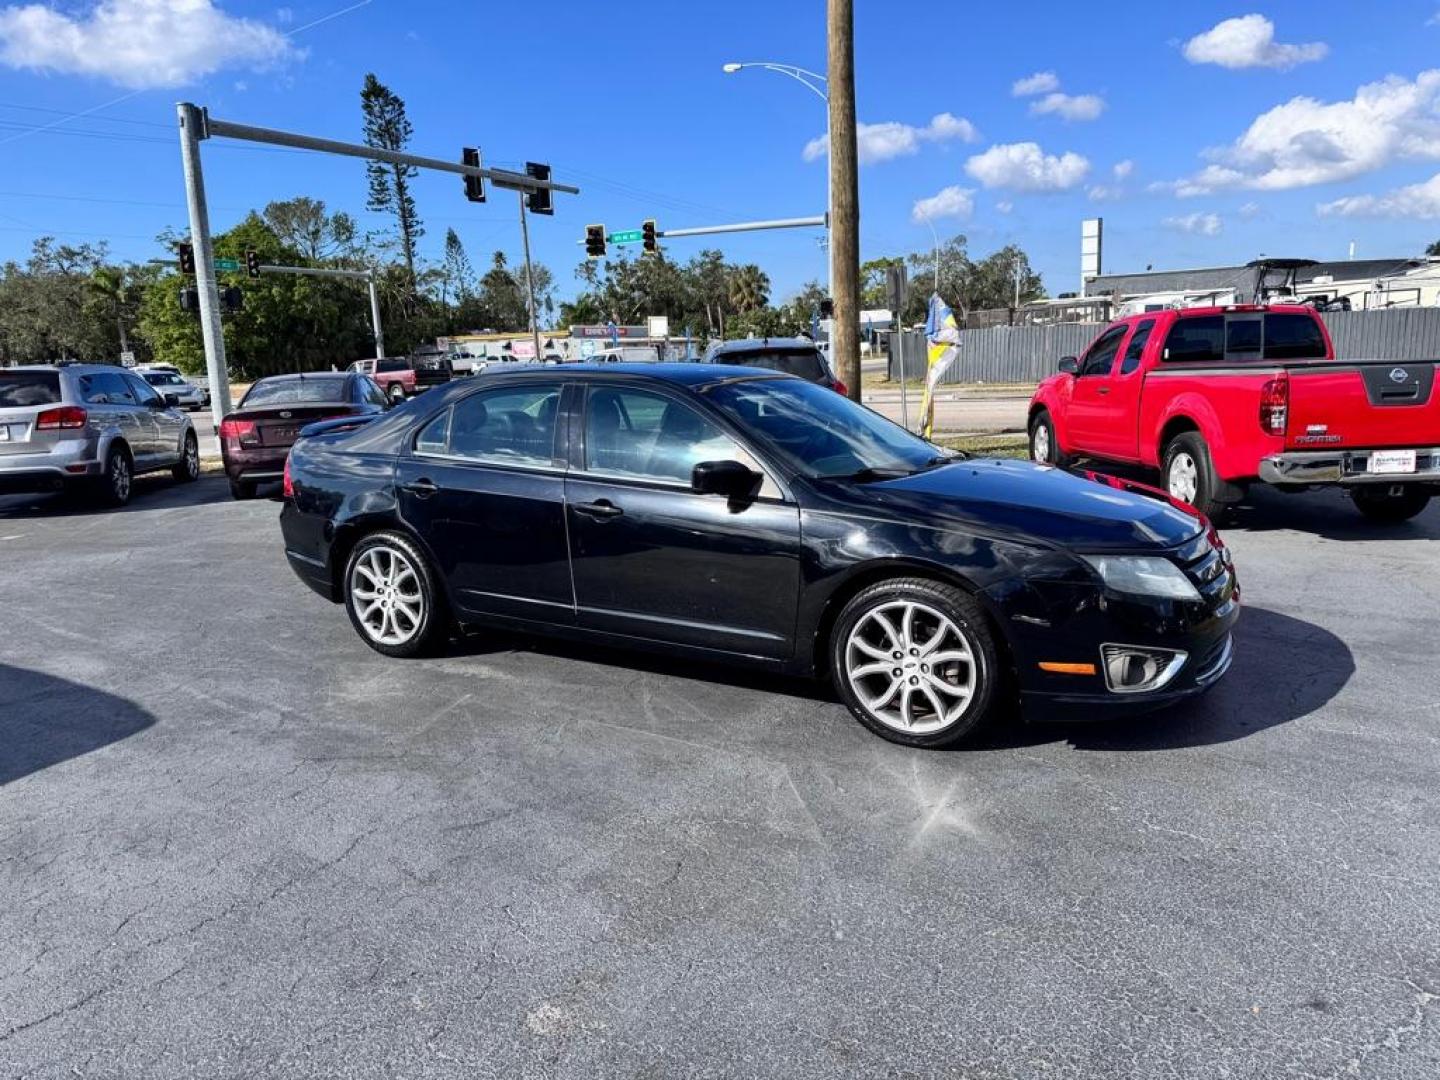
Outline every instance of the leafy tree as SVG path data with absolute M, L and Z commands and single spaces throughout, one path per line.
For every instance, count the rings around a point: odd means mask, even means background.
M 444 286 L 445 292 L 442 296 L 442 303 L 448 302 L 448 297 L 453 296 L 458 304 L 464 304 L 470 297 L 473 292 L 474 274 L 460 238 L 453 228 L 449 228 L 446 235 L 444 265 Z
M 132 347 L 130 336 L 137 318 L 143 290 L 143 274 L 138 268 L 103 264 L 92 269 L 90 276 L 90 288 L 89 313 L 101 321 L 109 321 L 114 325 L 119 352 L 129 352 Z
M 9 362 L 43 362 L 64 359 L 111 361 L 118 359 L 117 323 L 108 318 L 96 318 L 97 305 L 93 275 L 104 266 L 107 252 L 104 245 L 58 245 L 52 237 L 42 237 L 33 242 L 31 256 L 23 266 L 12 262 L 0 269 L 0 359 Z
M 1440 256 L 1440 240 L 1437 240 L 1428 246 L 1425 252 L 1427 256 Z
M 528 307 L 519 282 L 509 269 L 504 252 L 497 251 L 493 253 L 491 267 L 482 278 L 480 284 L 480 296 L 481 306 L 488 316 L 489 326 L 499 332 L 524 330 L 528 325 Z
M 416 167 L 372 161 L 367 161 L 369 188 L 367 206 L 369 210 L 394 213 L 398 227 L 401 253 L 413 291 L 417 284 L 417 242 L 425 234 L 410 189 L 411 182 L 418 174 Z M 402 152 L 406 150 L 413 133 L 403 100 L 371 74 L 366 75 L 361 95 L 365 144 L 373 148 Z
M 729 298 L 732 306 L 738 313 L 745 314 L 764 308 L 768 305 L 770 286 L 768 276 L 756 265 L 748 264 L 737 268 L 729 275 L 728 286 Z
M 328 214 L 323 201 L 301 196 L 287 200 L 273 201 L 266 206 L 261 215 L 265 223 L 285 246 L 298 252 L 302 261 L 314 267 L 335 260 L 354 260 L 358 254 L 357 228 L 353 218 L 344 213 Z

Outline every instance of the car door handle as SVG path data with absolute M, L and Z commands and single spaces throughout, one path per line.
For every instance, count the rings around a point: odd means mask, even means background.
M 625 511 L 607 500 L 602 499 L 592 503 L 575 504 L 574 509 L 579 513 L 599 519 L 609 519 L 621 516 Z
M 1101 386 L 1097 388 L 1097 393 L 1101 395 L 1107 395 L 1111 392 L 1111 388 L 1107 386 Z
M 423 477 L 402 486 L 402 490 L 412 493 L 421 498 L 427 498 L 437 493 L 440 489 L 434 482 L 427 478 Z

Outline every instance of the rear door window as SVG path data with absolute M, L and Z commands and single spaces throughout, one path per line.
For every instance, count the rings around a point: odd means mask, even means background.
M 1264 317 L 1264 360 L 1304 359 L 1324 359 L 1328 353 L 1318 319 L 1305 314 L 1295 313 L 1267 313 Z
M 816 349 L 778 349 L 759 351 L 742 351 L 731 354 L 722 354 L 717 359 L 717 363 L 741 366 L 763 368 L 797 376 L 813 382 L 828 382 L 829 375 L 821 354 Z
M 1163 358 L 1171 363 L 1196 362 L 1215 362 L 1223 360 L 1225 355 L 1225 320 L 1222 315 L 1179 318 L 1171 328 L 1165 342 Z
M 57 372 L 25 372 L 0 370 L 0 408 L 11 408 L 54 404 L 60 402 L 60 380 Z
M 553 462 L 560 389 L 558 385 L 527 385 L 520 387 L 510 387 L 472 394 L 454 405 L 451 411 L 447 451 L 452 455 L 495 464 L 535 466 L 550 466 Z M 428 428 L 421 435 L 433 444 L 436 433 Z
M 1127 345 L 1119 374 L 1128 374 L 1137 369 L 1142 359 L 1145 348 L 1154 325 L 1154 320 L 1145 320 L 1139 323 Z

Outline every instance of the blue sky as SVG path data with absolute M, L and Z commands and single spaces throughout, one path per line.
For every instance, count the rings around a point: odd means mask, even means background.
M 358 141 L 360 81 L 371 70 L 408 101 L 416 152 L 449 158 L 476 142 L 492 165 L 540 159 L 583 190 L 531 229 L 535 250 L 568 296 L 585 223 L 628 229 L 653 216 L 662 228 L 822 213 L 825 191 L 822 103 L 786 77 L 763 71 L 722 74 L 725 61 L 774 60 L 824 70 L 824 0 L 496 3 L 376 0 L 339 15 L 354 0 L 290 0 L 288 7 L 237 0 L 57 0 L 7 6 L 0 0 L 0 259 L 23 257 L 34 235 L 109 242 L 116 257 L 156 258 L 155 233 L 186 222 L 172 103 L 192 99 L 223 118 Z M 1268 254 L 1321 257 L 1409 255 L 1440 236 L 1440 2 L 1389 0 L 1382 6 L 1348 3 L 1185 4 L 1023 5 L 858 0 L 856 69 L 862 139 L 862 247 L 864 258 L 929 248 L 928 213 L 942 236 L 965 231 L 976 254 L 1013 241 L 1027 249 L 1052 293 L 1077 288 L 1080 219 L 1106 218 L 1106 270 L 1212 265 Z M 213 223 L 220 230 L 272 199 L 310 194 L 379 228 L 385 219 L 364 213 L 363 165 L 304 153 L 221 144 L 204 148 Z M 417 186 L 427 256 L 438 259 L 446 226 L 455 226 L 477 266 L 499 247 L 515 258 L 521 245 L 513 195 L 495 192 L 484 207 L 465 202 L 458 177 L 426 175 Z M 777 300 L 825 271 L 816 229 L 710 239 L 733 259 L 759 262 L 771 275 Z M 673 240 L 667 251 L 682 260 L 702 248 L 701 240 Z

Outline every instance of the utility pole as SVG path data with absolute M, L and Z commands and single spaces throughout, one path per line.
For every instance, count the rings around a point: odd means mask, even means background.
M 830 145 L 829 152 L 831 199 L 831 264 L 833 279 L 834 320 L 832 334 L 832 355 L 854 401 L 861 400 L 861 376 L 859 332 L 859 223 L 857 146 L 853 44 L 853 0 L 828 0 L 827 23 L 827 62 Z
M 527 292 L 527 304 L 535 350 L 535 363 L 543 363 L 538 326 L 538 316 L 534 286 L 534 279 L 529 240 L 526 207 L 526 194 L 522 191 L 519 196 L 520 217 L 524 249 Z
M 372 270 L 367 279 L 372 318 L 372 322 L 376 359 L 385 359 L 385 352 L 381 316 L 381 312 L 375 278 Z
M 195 259 L 195 274 L 200 303 L 199 313 L 214 421 L 218 425 L 231 410 L 229 383 L 220 313 L 220 303 L 200 153 L 200 141 L 208 136 L 205 114 L 193 104 L 179 103 L 177 107 L 191 237 Z

